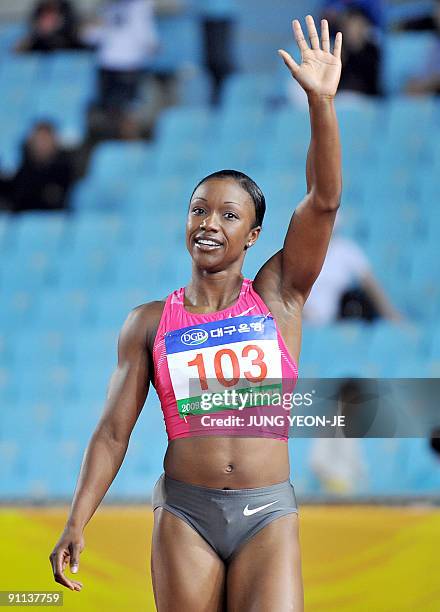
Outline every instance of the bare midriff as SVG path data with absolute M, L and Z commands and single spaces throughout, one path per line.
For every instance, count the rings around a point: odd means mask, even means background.
M 164 468 L 167 475 L 172 478 L 192 484 L 214 488 L 233 489 L 254 488 L 267 486 L 287 480 L 290 473 L 288 449 L 288 444 L 282 440 L 267 438 L 244 438 L 206 436 L 177 439 L 170 442 L 164 460 Z

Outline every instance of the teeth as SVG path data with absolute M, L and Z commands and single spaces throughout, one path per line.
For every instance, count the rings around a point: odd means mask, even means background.
M 209 240 L 198 239 L 200 240 L 197 240 L 198 244 L 201 244 L 209 246 L 221 246 L 217 243 Z

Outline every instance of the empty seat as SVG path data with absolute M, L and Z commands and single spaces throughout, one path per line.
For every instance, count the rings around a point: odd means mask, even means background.
M 434 34 L 422 32 L 403 32 L 401 33 L 388 33 L 384 40 L 385 50 L 384 56 L 382 81 L 384 89 L 387 94 L 397 94 L 402 92 L 409 78 L 419 74 L 420 70 L 420 62 L 426 60 L 430 49 L 435 41 Z
M 82 324 L 86 324 L 90 315 L 89 307 L 90 299 L 88 293 L 84 291 L 58 290 L 57 289 L 48 290 L 41 294 L 36 302 L 33 323 L 34 328 L 39 328 L 43 330 L 64 331 L 68 330 L 72 331 L 78 329 Z

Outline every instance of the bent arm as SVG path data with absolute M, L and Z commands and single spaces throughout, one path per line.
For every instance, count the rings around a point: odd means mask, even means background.
M 150 366 L 147 348 L 145 312 L 141 306 L 130 313 L 121 331 L 118 344 L 118 364 L 111 378 L 106 402 L 103 413 L 84 454 L 80 472 L 72 503 L 67 525 L 76 529 L 82 530 L 93 515 L 117 474 L 127 451 L 130 436 L 147 396 L 150 381 L 149 372 Z

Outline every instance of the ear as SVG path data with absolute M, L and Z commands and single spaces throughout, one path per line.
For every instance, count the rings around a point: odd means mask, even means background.
M 250 248 L 257 240 L 259 236 L 262 229 L 261 225 L 256 227 L 252 228 L 253 229 L 249 232 L 247 241 L 246 245 L 246 249 Z

